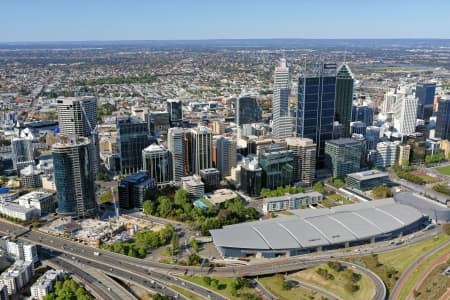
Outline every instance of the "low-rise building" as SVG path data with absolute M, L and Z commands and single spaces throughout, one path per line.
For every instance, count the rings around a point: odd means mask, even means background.
M 61 270 L 49 270 L 43 274 L 31 287 L 31 295 L 32 299 L 36 299 L 41 300 L 48 294 L 53 291 L 53 288 L 54 284 L 57 280 L 61 280 L 63 276 L 63 271 Z
M 23 243 L 23 242 L 16 240 L 3 240 L 0 246 L 5 249 L 9 256 L 13 256 L 16 260 L 20 260 L 29 261 L 34 263 L 39 261 L 36 244 Z
M 212 191 L 218 187 L 220 183 L 220 172 L 218 169 L 214 168 L 210 168 L 206 169 L 203 169 L 199 171 L 201 179 L 204 183 L 205 187 L 205 191 L 208 192 Z
M 52 193 L 44 192 L 34 191 L 21 196 L 18 199 L 20 206 L 27 208 L 35 208 L 40 210 L 42 215 L 46 215 L 46 214 L 54 212 L 55 208 L 53 197 Z
M 320 203 L 323 199 L 323 195 L 317 192 L 312 192 L 308 193 L 288 194 L 284 196 L 265 198 L 263 201 L 263 212 L 266 214 L 271 212 L 287 210 L 292 209 L 297 209 L 305 206 Z
M 32 262 L 28 262 L 21 260 L 17 260 L 15 263 L 0 275 L 0 284 L 3 284 L 7 286 L 8 295 L 14 295 L 31 280 L 34 275 L 34 266 Z
M 349 188 L 364 191 L 370 190 L 378 186 L 383 185 L 389 182 L 389 175 L 387 172 L 383 172 L 376 170 L 369 170 L 371 171 L 366 171 L 347 174 L 346 184 Z
M 138 172 L 124 178 L 118 183 L 119 203 L 121 208 L 128 209 L 138 207 L 142 207 L 144 201 L 148 199 L 152 193 L 156 191 L 156 181 L 153 177 L 152 179 L 147 172 Z
M 182 184 L 182 188 L 187 191 L 191 198 L 194 199 L 198 199 L 203 197 L 205 189 L 205 186 L 200 177 L 196 175 L 192 175 L 194 176 L 181 177 Z
M 25 221 L 31 219 L 35 217 L 39 218 L 40 216 L 40 210 L 35 208 L 26 208 L 14 203 L 0 203 L 0 214 L 6 215 L 6 216 L 19 219 L 23 221 Z

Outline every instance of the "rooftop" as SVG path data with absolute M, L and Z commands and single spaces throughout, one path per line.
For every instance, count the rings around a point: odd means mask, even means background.
M 384 172 L 377 170 L 372 170 L 368 171 L 358 172 L 355 173 L 347 174 L 348 177 L 351 177 L 357 180 L 366 180 L 383 177 L 389 176 L 390 175 L 386 172 Z

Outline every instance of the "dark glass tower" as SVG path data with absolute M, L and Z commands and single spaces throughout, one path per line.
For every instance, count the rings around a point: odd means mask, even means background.
M 343 125 L 344 130 L 343 137 L 350 137 L 350 127 L 352 107 L 354 79 L 349 67 L 345 63 L 337 70 L 336 85 L 336 91 L 335 114 L 335 121 L 339 121 L 339 123 Z
M 262 112 L 261 108 L 257 103 L 256 99 L 251 97 L 241 97 L 236 100 L 236 121 L 238 125 L 248 124 L 255 123 L 261 121 L 262 117 Z
M 317 154 L 316 165 L 319 169 L 324 167 L 324 157 L 325 141 L 333 139 L 333 126 L 335 110 L 336 78 L 336 64 L 328 64 L 318 63 L 316 64 L 306 65 L 302 71 L 302 75 L 299 77 L 298 90 L 297 121 L 297 136 L 301 138 L 307 138 L 312 139 L 317 146 Z
M 440 99 L 438 103 L 438 107 L 436 125 L 435 134 L 438 138 L 450 140 L 450 97 L 446 97 L 448 98 Z
M 416 98 L 418 98 L 417 118 L 422 119 L 428 122 L 433 112 L 433 107 L 436 87 L 436 83 L 418 83 L 416 86 Z
M 149 145 L 149 139 L 147 129 L 147 124 L 139 119 L 135 118 L 127 118 L 117 120 L 117 142 L 118 152 L 120 156 L 120 168 L 121 174 L 130 174 L 141 170 L 143 165 L 142 156 L 142 150 Z
M 174 99 L 168 99 L 167 102 L 167 110 L 169 114 L 170 125 L 173 127 L 175 126 L 179 126 L 182 121 L 183 116 L 182 113 L 182 103 L 180 100 Z
M 90 142 L 88 138 L 80 137 L 68 137 L 62 136 L 61 143 L 53 144 L 52 151 L 56 190 L 58 205 L 57 212 L 61 214 L 82 217 L 90 216 L 94 215 L 96 210 L 95 191 L 95 174 L 92 172 L 93 154 L 90 147 Z

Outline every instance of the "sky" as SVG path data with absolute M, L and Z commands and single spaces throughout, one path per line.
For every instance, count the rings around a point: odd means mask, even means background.
M 100 40 L 159 40 L 280 38 L 450 38 L 450 1 L 445 0 L 276 0 L 38 0 L 0 0 L 0 42 L 37 41 L 77 41 Z

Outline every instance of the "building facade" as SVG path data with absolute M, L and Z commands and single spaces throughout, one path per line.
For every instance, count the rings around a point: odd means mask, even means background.
M 141 170 L 143 165 L 142 158 L 142 150 L 149 145 L 149 139 L 147 129 L 147 124 L 138 118 L 127 118 L 123 119 L 118 119 L 116 124 L 117 128 L 117 143 L 118 153 L 120 157 L 120 170 L 121 174 L 129 174 L 137 172 Z
M 169 151 L 160 145 L 152 144 L 146 148 L 142 151 L 143 163 L 143 169 L 149 173 L 150 177 L 154 178 L 159 186 L 160 185 L 167 184 L 172 181 L 172 169 Z
M 290 185 L 292 183 L 293 175 L 293 164 L 294 158 L 291 150 L 288 150 L 287 146 L 280 144 L 272 144 L 263 148 L 262 148 L 258 156 L 258 160 L 261 167 L 263 171 L 262 174 L 262 186 L 269 189 L 275 189 L 280 186 Z
M 335 121 L 337 121 L 343 125 L 343 137 L 349 137 L 351 116 L 352 111 L 353 93 L 354 79 L 350 69 L 348 65 L 344 64 L 339 67 L 337 71 L 336 82 L 336 91 L 335 114 Z
M 344 178 L 347 174 L 357 172 L 360 170 L 361 164 L 361 158 L 363 151 L 363 145 L 361 141 L 349 138 L 326 141 L 325 149 L 326 159 L 326 166 L 332 173 L 332 178 Z
M 249 124 L 253 123 L 260 122 L 262 118 L 262 111 L 260 107 L 257 103 L 256 98 L 250 97 L 239 97 L 236 101 L 236 123 L 240 126 L 244 124 Z
M 306 186 L 311 186 L 315 178 L 316 156 L 316 146 L 312 139 L 300 138 L 291 137 L 286 139 L 286 142 L 289 150 L 291 150 L 293 155 L 293 182 L 300 182 Z
M 274 76 L 273 97 L 272 103 L 273 105 L 272 111 L 273 117 L 273 137 L 279 139 L 283 139 L 292 136 L 293 127 L 293 123 L 289 113 L 289 96 L 290 92 L 289 85 L 290 79 L 289 68 L 287 67 L 286 60 L 282 59 L 279 66 L 275 68 Z
M 450 140 L 450 97 L 446 97 L 441 99 L 438 101 L 438 107 L 436 123 L 436 128 L 435 133 L 436 137 L 443 139 Z
M 167 103 L 167 110 L 169 114 L 169 118 L 171 126 L 179 126 L 183 119 L 182 104 L 183 103 L 179 100 L 175 99 L 168 99 L 166 103 Z
M 231 175 L 231 168 L 236 167 L 237 161 L 237 154 L 236 149 L 237 145 L 235 140 L 233 138 L 221 136 L 215 140 L 216 160 L 216 166 L 220 173 L 221 178 L 223 178 Z
M 179 127 L 170 128 L 168 132 L 167 143 L 168 141 L 168 149 L 170 153 L 172 169 L 173 181 L 180 182 L 181 178 L 186 175 L 186 164 L 189 162 L 186 159 L 185 130 Z
M 144 201 L 150 199 L 151 195 L 156 191 L 156 182 L 154 178 L 151 178 L 147 172 L 137 172 L 126 177 L 119 182 L 118 185 L 119 202 L 120 208 L 129 209 L 142 207 Z
M 207 169 L 212 168 L 212 133 L 210 129 L 204 126 L 199 126 L 199 127 L 191 129 L 190 136 L 190 150 L 189 150 L 191 157 L 192 169 L 192 173 L 199 175 L 200 169 Z

